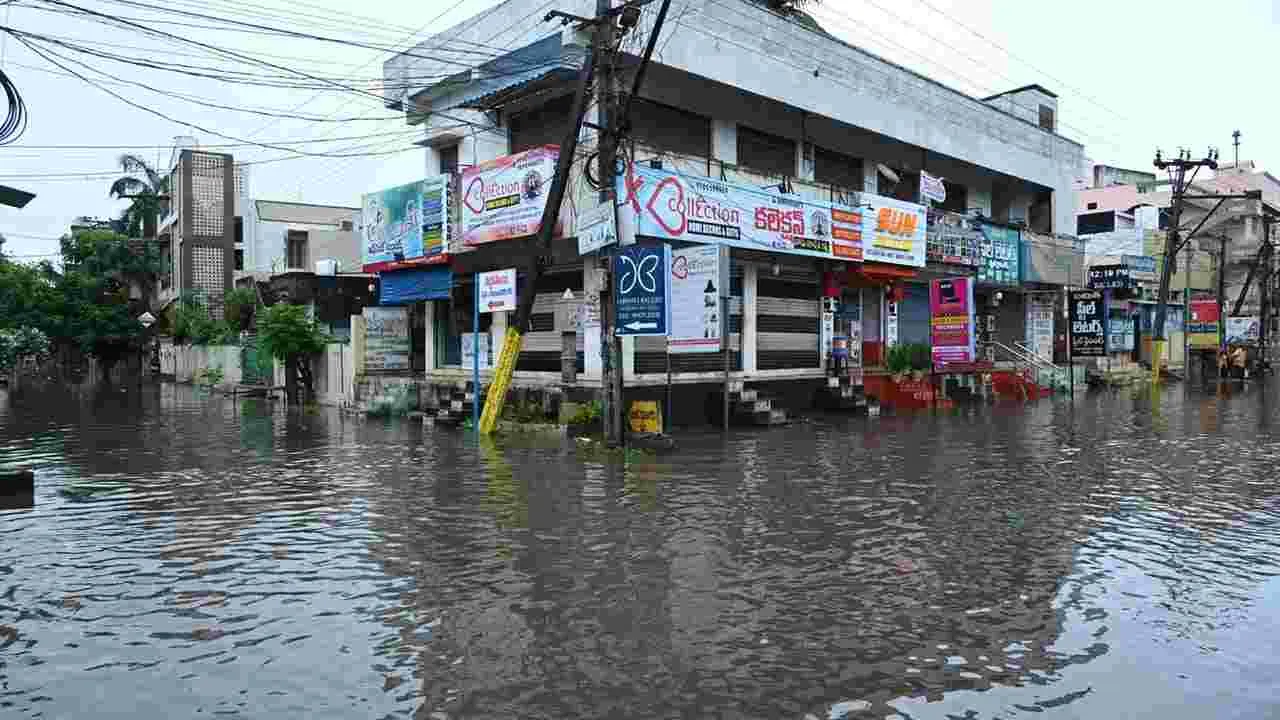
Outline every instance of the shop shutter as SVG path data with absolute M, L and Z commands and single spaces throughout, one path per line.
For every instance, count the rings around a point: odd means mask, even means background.
M 539 277 L 535 299 L 530 319 L 530 331 L 525 335 L 516 368 L 516 371 L 561 372 L 561 330 L 555 327 L 555 314 L 563 299 L 564 290 L 571 290 L 579 303 L 583 297 L 583 272 L 581 266 L 576 265 L 559 268 L 550 268 Z M 521 272 L 517 284 L 517 296 L 525 292 L 526 284 L 525 276 Z M 580 351 L 576 363 L 579 372 L 583 372 L 583 359 Z M 514 312 L 509 318 L 509 322 L 514 322 Z M 579 333 L 579 348 L 581 348 L 581 334 Z
M 898 317 L 898 342 L 902 344 L 915 343 L 930 344 L 930 314 L 928 285 L 909 283 L 904 285 L 905 293 L 904 299 L 899 303 Z
M 730 271 L 729 329 L 730 333 L 730 367 L 734 372 L 742 369 L 741 343 L 743 283 L 743 271 L 741 263 L 733 262 Z M 666 374 L 666 339 L 662 337 L 637 337 L 635 348 L 635 373 L 640 374 Z M 672 354 L 671 359 L 672 374 L 704 372 L 723 372 L 724 360 L 722 353 Z
M 686 156 L 707 157 L 711 152 L 711 119 L 666 105 L 638 98 L 633 104 L 631 116 L 631 137 L 639 145 L 661 152 L 668 152 Z
M 820 366 L 819 343 L 820 322 L 817 277 L 814 272 L 785 271 L 777 277 L 760 275 L 757 285 L 757 366 L 759 370 L 816 368 Z
M 509 122 L 511 151 L 513 154 L 535 147 L 545 145 L 558 145 L 564 140 L 572 110 L 573 94 L 556 97 L 539 107 L 512 117 Z
M 737 159 L 740 166 L 754 171 L 782 177 L 794 177 L 796 173 L 796 146 L 794 141 L 739 125 L 737 129 Z

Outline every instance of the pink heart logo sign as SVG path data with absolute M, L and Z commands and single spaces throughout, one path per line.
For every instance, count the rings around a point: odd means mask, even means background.
M 676 177 L 666 177 L 657 184 L 646 206 L 650 214 L 668 235 L 675 237 L 683 236 L 687 228 L 687 218 L 684 211 L 685 203 L 685 190 Z M 674 193 L 664 193 L 664 189 L 669 186 L 674 188 Z
M 479 177 L 475 177 L 471 182 L 465 191 L 463 201 L 470 210 L 478 214 L 484 212 L 483 180 Z

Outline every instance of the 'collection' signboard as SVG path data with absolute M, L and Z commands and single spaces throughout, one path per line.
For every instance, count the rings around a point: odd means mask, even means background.
M 698 177 L 687 176 L 660 169 L 631 165 L 626 175 L 618 177 L 618 196 L 625 200 L 618 208 L 620 224 L 634 228 L 636 235 L 659 239 L 725 245 L 733 247 L 830 259 L 858 261 L 864 257 L 863 235 L 878 216 L 872 211 Z M 910 205 L 918 210 L 921 262 L 923 267 L 924 229 L 923 207 Z M 864 202 L 873 196 L 863 195 Z
M 1085 290 L 1069 292 L 1069 339 L 1072 357 L 1105 357 L 1107 351 L 1106 300 L 1105 293 L 1099 290 Z
M 461 179 L 461 237 L 464 245 L 475 245 L 533 235 L 538 232 L 559 153 L 558 146 L 535 147 L 517 154 L 502 157 L 465 169 Z

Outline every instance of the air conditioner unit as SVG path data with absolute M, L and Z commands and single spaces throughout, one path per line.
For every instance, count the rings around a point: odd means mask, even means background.
M 333 259 L 318 260 L 315 264 L 315 275 L 332 276 L 337 275 L 338 267 L 338 261 Z

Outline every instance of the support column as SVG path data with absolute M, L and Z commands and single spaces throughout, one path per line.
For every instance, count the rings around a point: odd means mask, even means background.
M 759 266 L 753 263 L 744 263 L 743 268 L 744 272 L 743 283 L 741 343 L 742 363 L 743 374 L 753 374 L 757 369 L 758 326 L 757 322 L 758 290 L 758 278 Z
M 626 336 L 622 338 L 622 362 L 623 376 L 624 380 L 631 380 L 636 377 L 635 368 L 635 338 L 630 336 Z
M 434 341 L 435 337 L 434 331 L 437 301 L 429 300 L 423 303 L 424 307 L 423 312 L 425 330 L 424 345 L 424 375 L 429 376 L 436 368 L 435 345 Z
M 492 369 L 496 362 L 497 355 L 504 341 L 508 325 L 510 312 L 507 311 L 491 313 L 491 327 L 489 331 L 489 335 L 491 340 L 488 366 L 482 366 L 482 370 L 487 369 Z

